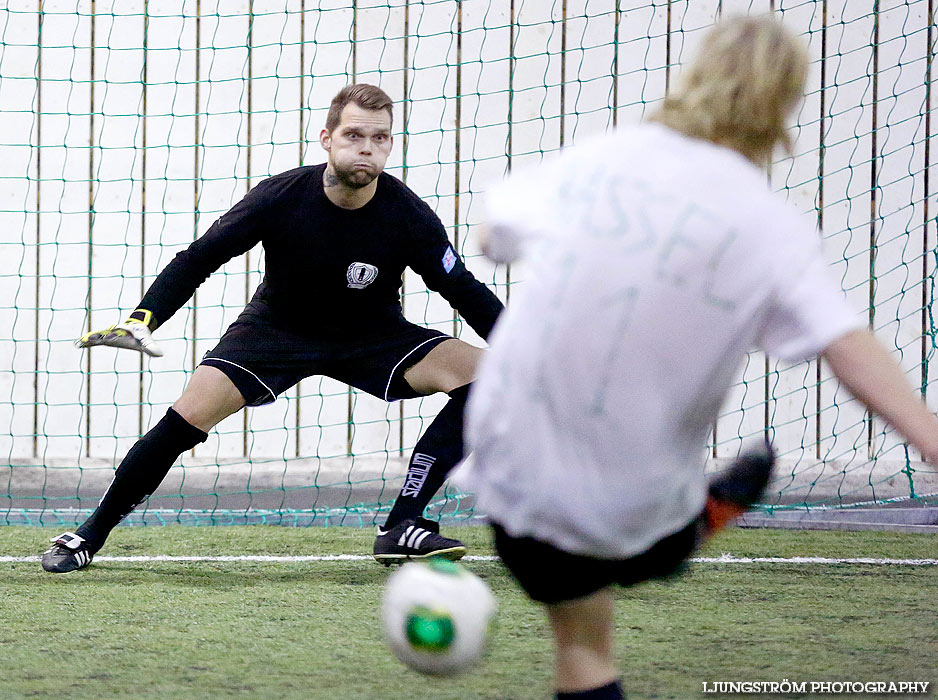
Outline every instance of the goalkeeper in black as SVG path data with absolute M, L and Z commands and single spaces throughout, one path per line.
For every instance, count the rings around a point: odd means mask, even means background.
M 398 180 L 382 171 L 392 146 L 392 100 L 376 86 L 357 84 L 346 87 L 333 99 L 320 140 L 329 157 L 325 164 L 297 168 L 261 182 L 199 238 L 165 267 L 126 322 L 80 338 L 79 346 L 108 345 L 161 355 L 150 334 L 182 307 L 205 279 L 225 262 L 263 242 L 267 273 L 250 302 L 196 369 L 184 391 L 162 419 L 130 449 L 94 513 L 73 532 L 61 534 L 42 558 L 43 569 L 60 574 L 86 567 L 116 525 L 155 491 L 179 455 L 207 439 L 207 430 L 245 406 L 265 405 L 307 376 L 325 375 L 391 402 L 445 391 L 451 398 L 415 445 L 404 485 L 375 542 L 374 557 L 384 563 L 422 557 L 460 558 L 466 552 L 463 543 L 440 535 L 437 523 L 422 518 L 424 509 L 463 454 L 463 410 L 482 350 L 462 341 L 404 320 L 400 298 L 401 277 L 407 266 L 421 275 L 428 288 L 441 294 L 481 337 L 486 339 L 503 307 L 494 294 L 468 271 L 448 240 L 443 226 L 431 208 Z

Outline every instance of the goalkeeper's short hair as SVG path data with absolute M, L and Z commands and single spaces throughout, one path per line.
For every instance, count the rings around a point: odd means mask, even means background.
M 380 88 L 371 84 L 357 83 L 344 87 L 331 101 L 325 124 L 325 130 L 331 133 L 339 125 L 343 109 L 349 104 L 355 104 L 363 109 L 374 110 L 385 110 L 389 114 L 393 126 L 393 100 Z

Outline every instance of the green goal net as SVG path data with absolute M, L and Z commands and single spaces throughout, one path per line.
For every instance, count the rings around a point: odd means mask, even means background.
M 395 147 L 388 169 L 435 208 L 470 269 L 509 303 L 513 287 L 524 284 L 524 268 L 493 267 L 479 254 L 476 239 L 485 189 L 506 172 L 605 129 L 636 122 L 663 97 L 705 29 L 724 13 L 774 12 L 807 41 L 813 61 L 807 96 L 793 124 L 794 154 L 777 156 L 768 177 L 821 232 L 832 268 L 855 307 L 892 349 L 921 395 L 931 399 L 936 206 L 929 171 L 934 160 L 931 81 L 936 33 L 932 0 L 897 2 L 826 0 L 755 1 L 484 0 L 9 0 L 0 14 L 0 523 L 75 525 L 95 506 L 124 453 L 180 394 L 196 364 L 234 319 L 261 279 L 265 263 L 259 248 L 224 265 L 157 334 L 166 356 L 152 360 L 105 348 L 80 352 L 72 341 L 89 329 L 111 325 L 132 309 L 161 268 L 261 179 L 296 166 L 324 161 L 318 138 L 330 98 L 350 81 L 378 83 L 395 101 Z M 128 520 L 132 523 L 373 524 L 397 496 L 411 447 L 444 402 L 439 396 L 389 405 L 332 380 L 307 378 L 270 407 L 238 413 L 218 425 L 206 443 L 185 454 L 157 493 Z M 742 444 L 769 435 L 780 451 L 781 470 L 765 507 L 776 511 L 927 499 L 938 492 L 938 477 L 894 432 L 863 411 L 818 362 L 787 365 L 754 353 L 748 357 L 706 448 L 712 467 L 735 455 Z M 408 271 L 402 300 L 408 319 L 482 344 L 451 308 Z M 430 507 L 451 520 L 477 517 L 471 495 L 449 485 Z

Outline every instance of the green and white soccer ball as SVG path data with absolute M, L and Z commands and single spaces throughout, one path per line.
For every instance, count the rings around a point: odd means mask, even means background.
M 444 559 L 407 563 L 391 574 L 384 589 L 381 612 L 385 635 L 392 650 L 400 660 L 417 671 L 433 675 L 452 675 L 466 671 L 479 662 L 485 651 L 497 607 L 495 599 L 488 585 L 477 576 L 458 564 Z

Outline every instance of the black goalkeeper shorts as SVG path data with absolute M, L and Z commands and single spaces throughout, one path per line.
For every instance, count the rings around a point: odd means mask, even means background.
M 395 401 L 419 396 L 403 378 L 404 372 L 425 357 L 435 346 L 451 337 L 438 331 L 402 321 L 394 331 L 376 338 L 351 342 L 313 340 L 259 320 L 245 320 L 241 318 L 230 326 L 214 348 L 204 355 L 201 364 L 214 367 L 224 372 L 240 391 L 248 406 L 259 406 L 273 402 L 277 396 L 305 378 L 316 375 L 327 376 L 387 401 Z
M 698 546 L 702 519 L 697 518 L 681 530 L 660 540 L 643 553 L 624 559 L 602 559 L 570 553 L 559 549 L 548 543 L 528 537 L 512 537 L 498 523 L 492 523 L 496 551 L 504 564 L 532 600 L 547 604 L 554 604 L 586 597 L 612 584 L 628 587 L 648 580 L 673 578 L 686 570 L 688 559 Z

